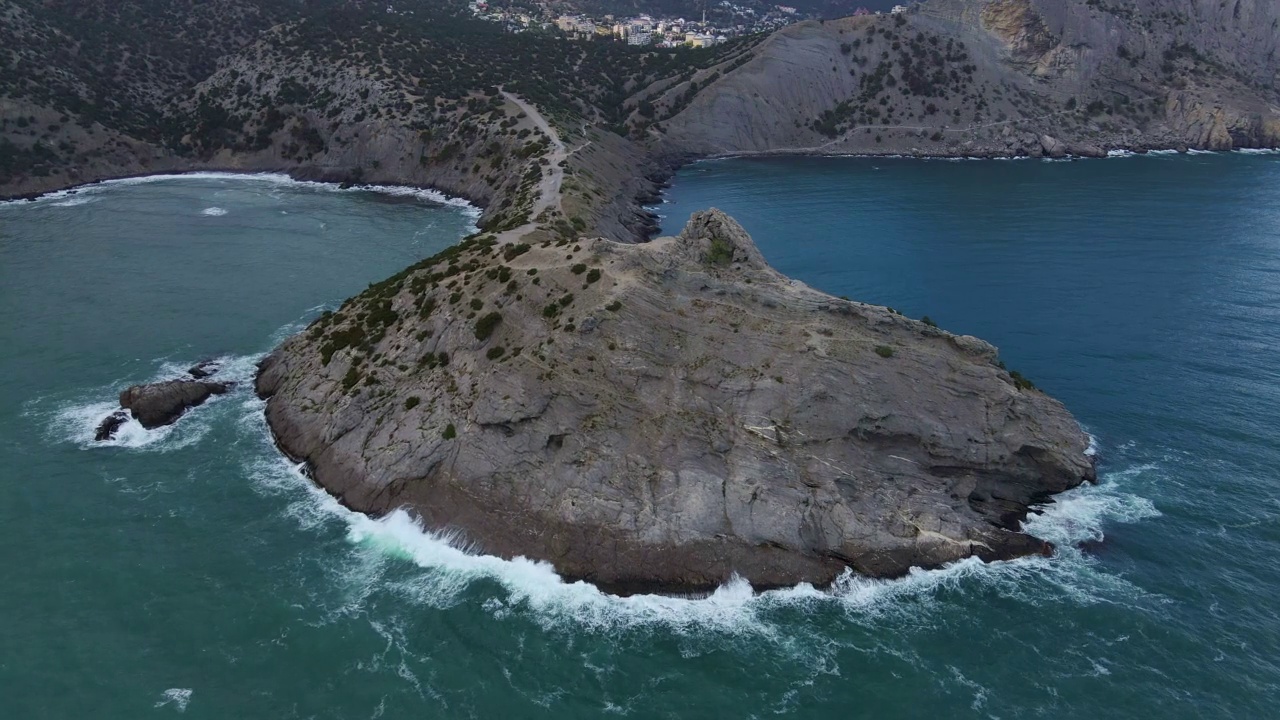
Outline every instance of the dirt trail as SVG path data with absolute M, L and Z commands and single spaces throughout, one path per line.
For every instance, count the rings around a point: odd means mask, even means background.
M 538 196 L 533 202 L 530 217 L 535 219 L 546 209 L 550 207 L 559 208 L 560 193 L 564 175 L 564 169 L 560 164 L 569 154 L 558 133 L 534 106 L 513 94 L 503 90 L 502 94 L 505 98 L 519 107 L 527 115 L 537 128 L 549 138 L 551 145 L 550 152 L 545 156 L 549 164 L 549 172 L 544 174 L 538 188 Z

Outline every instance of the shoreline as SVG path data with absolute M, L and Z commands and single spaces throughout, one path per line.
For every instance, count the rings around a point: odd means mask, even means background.
M 125 173 L 105 176 L 89 181 L 55 185 L 45 190 L 22 193 L 0 193 L 0 205 L 34 202 L 57 196 L 72 195 L 100 186 L 144 180 L 180 179 L 203 175 L 248 178 L 277 176 L 302 185 L 322 186 L 344 191 L 359 190 L 396 194 L 397 190 L 422 194 L 422 199 L 443 205 L 457 207 L 476 214 L 477 220 L 488 208 L 488 204 L 462 194 L 451 193 L 432 186 L 399 181 L 371 182 L 356 178 L 349 169 L 309 167 L 249 169 L 226 166 L 214 166 Z M 729 152 L 669 157 L 660 173 L 661 179 L 641 174 L 636 176 L 656 182 L 656 192 L 634 198 L 640 208 L 651 207 L 652 194 L 661 195 L 669 188 L 671 178 L 687 165 L 722 160 L 759 158 L 852 158 L 948 161 L 1016 160 L 1066 161 L 1155 156 L 1216 154 L 1264 155 L 1280 154 L 1280 147 L 1244 147 L 1225 150 L 1214 150 L 1184 146 L 1174 147 L 1155 146 L 1134 148 L 1118 147 L 1107 149 L 1102 156 L 1070 154 L 1060 157 L 1008 154 L 995 152 L 942 154 L 890 152 L 833 152 L 819 148 L 794 148 Z
M 348 171 L 331 171 L 320 168 L 307 168 L 250 170 L 241 168 L 214 167 L 121 174 L 30 193 L 0 194 L 0 206 L 32 203 L 44 200 L 78 195 L 104 186 L 191 179 L 257 179 L 291 183 L 304 187 L 324 188 L 333 191 L 366 191 L 392 195 L 417 195 L 422 199 L 444 206 L 459 208 L 479 220 L 487 208 L 486 204 L 472 198 L 446 192 L 436 187 L 395 182 L 387 183 L 354 181 Z
M 677 171 L 685 165 L 706 161 L 758 158 L 808 158 L 815 157 L 924 160 L 945 161 L 970 161 L 993 160 L 1001 161 L 1022 160 L 1034 160 L 1049 161 L 1100 160 L 1124 157 L 1223 154 L 1257 155 L 1280 154 L 1280 147 L 1234 148 L 1227 150 L 1214 150 L 1182 146 L 1184 147 L 1145 147 L 1136 149 L 1119 147 L 1109 149 L 1102 155 L 1067 154 L 1061 157 L 1053 157 L 1045 155 L 1018 155 L 1002 153 L 979 153 L 939 154 L 891 152 L 834 152 L 818 148 L 748 151 L 740 151 L 712 154 L 690 160 L 678 166 Z

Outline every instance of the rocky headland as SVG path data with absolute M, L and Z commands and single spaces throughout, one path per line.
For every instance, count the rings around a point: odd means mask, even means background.
M 0 0 L 0 28 L 14 71 L 0 79 L 0 193 L 13 197 L 115 176 L 186 170 L 282 171 L 304 179 L 433 187 L 483 206 L 481 232 L 354 297 L 267 356 L 256 382 L 279 445 L 347 506 L 375 515 L 406 506 L 432 527 L 455 529 L 480 551 L 549 560 L 561 573 L 619 591 L 705 591 L 737 572 L 758 587 L 828 582 L 847 570 L 884 577 L 973 556 L 991 560 L 1052 551 L 1019 527 L 1034 505 L 1094 477 L 1085 435 L 1062 406 L 1001 365 L 993 347 L 872 306 L 828 296 L 773 272 L 737 223 L 715 211 L 697 214 L 679 237 L 649 241 L 656 227 L 645 209 L 680 164 L 707 156 L 776 153 L 1004 157 L 1102 156 L 1113 150 L 1254 148 L 1280 146 L 1280 11 L 1275 3 L 1138 0 L 1121 7 L 1092 0 L 927 0 L 903 14 L 807 22 L 705 51 L 672 52 L 510 33 L 463 18 L 449 3 L 414 18 L 353 1 L 305 10 L 285 0 L 225 0 L 212 38 L 202 15 L 146 0 L 59 5 Z M 208 397 L 210 380 L 195 378 L 127 393 L 132 413 L 166 422 Z M 135 25 L 175 40 L 135 47 Z
M 307 464 L 314 479 L 349 507 L 376 515 L 407 506 L 432 528 L 456 530 L 480 552 L 549 560 L 559 572 L 618 592 L 708 590 L 737 573 L 759 587 L 830 582 L 847 568 L 872 576 L 891 576 L 972 556 L 993 560 L 1050 552 L 1048 544 L 1018 531 L 1032 505 L 1094 477 L 1085 435 L 1062 405 L 1003 369 L 992 346 L 873 306 L 828 296 L 771 270 L 741 227 L 718 210 L 696 214 L 681 236 L 636 245 L 591 238 L 511 245 L 480 235 L 371 289 L 288 341 L 263 361 L 257 381 L 271 428 L 284 452 Z

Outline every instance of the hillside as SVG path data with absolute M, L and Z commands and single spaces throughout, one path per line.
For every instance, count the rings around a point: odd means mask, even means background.
M 659 127 L 664 148 L 693 155 L 760 151 L 998 155 L 1033 155 L 1066 151 L 1095 155 L 1112 148 L 1226 148 L 1280 145 L 1279 79 L 1280 5 L 1247 0 L 1214 6 L 1187 1 L 1126 3 L 1123 8 L 1096 1 L 1062 2 L 1039 0 L 931 0 L 900 16 L 851 18 L 794 25 L 775 34 L 759 47 L 753 60 L 704 88 L 685 109 Z
M 655 188 L 632 170 L 649 162 L 642 152 L 618 136 L 628 97 L 638 88 L 679 79 L 747 52 L 754 38 L 705 50 L 654 51 L 613 43 L 572 43 L 551 35 L 511 34 L 436 3 L 401 3 L 396 14 L 357 2 L 255 4 L 241 0 L 224 0 L 216 7 L 164 8 L 140 1 L 119 6 L 90 1 L 74 13 L 40 3 L 2 0 L 10 67 L 18 70 L 0 95 L 1 192 L 20 195 L 118 175 L 187 169 L 285 170 L 304 177 L 342 181 L 429 185 L 484 205 L 484 227 L 500 231 L 522 226 L 543 210 L 545 225 L 593 226 L 616 236 L 643 238 L 647 225 L 633 199 Z M 552 176 L 563 179 L 566 203 L 536 207 L 535 187 Z M 209 27 L 210 12 L 237 20 L 225 26 Z M 563 149 L 554 166 L 548 158 L 555 147 Z
M 710 49 L 661 51 L 607 42 L 579 43 L 539 33 L 508 34 L 461 11 L 460 5 L 413 0 L 387 7 L 357 0 L 168 2 L 145 0 L 70 3 L 0 0 L 0 70 L 0 194 L 21 195 L 121 175 L 189 169 L 279 170 L 310 178 L 433 186 L 484 205 L 486 229 L 514 230 L 542 214 L 543 228 L 640 240 L 653 229 L 640 204 L 651 199 L 670 168 L 695 156 L 756 152 L 905 153 L 940 155 L 1097 155 L 1114 148 L 1230 148 L 1280 145 L 1277 44 L 1280 7 L 1250 0 L 1209 7 L 1189 0 L 1112 5 L 1096 0 L 929 0 L 906 14 L 799 23 L 765 38 L 747 38 Z M 534 189 L 552 182 L 564 202 L 541 204 Z

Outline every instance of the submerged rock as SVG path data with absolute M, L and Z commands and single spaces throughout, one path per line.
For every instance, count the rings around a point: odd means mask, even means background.
M 120 410 L 113 413 L 102 420 L 95 432 L 95 441 L 101 442 L 113 439 L 121 426 L 129 419 L 129 415 L 126 411 Z
M 351 508 L 377 515 L 406 506 L 432 528 L 457 530 L 481 552 L 549 560 L 560 573 L 619 592 L 708 590 L 738 573 L 758 588 L 807 582 L 826 585 L 848 568 L 868 576 L 893 576 L 971 556 L 994 560 L 1050 552 L 1051 545 L 1018 530 L 1030 506 L 1094 477 L 1086 435 L 1062 405 L 1001 368 L 994 347 L 976 338 L 956 336 L 880 307 L 830 297 L 771 270 L 743 229 L 721 212 L 696 213 L 681 235 L 635 246 L 594 239 L 511 246 L 476 237 L 371 288 L 264 358 L 256 383 L 281 449 L 309 464 L 314 480 Z
M 120 404 L 145 427 L 149 429 L 173 423 L 188 409 L 203 404 L 210 396 L 227 393 L 231 386 L 225 383 L 190 380 L 173 380 L 157 383 L 131 386 L 120 394 Z
M 216 374 L 220 368 L 220 364 L 215 360 L 205 360 L 188 369 L 187 374 L 198 380 L 202 380 Z

